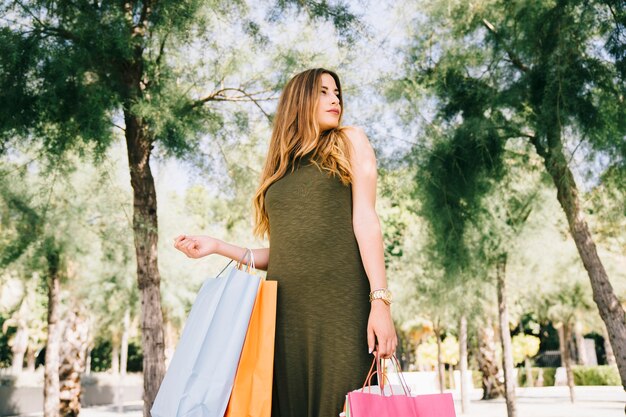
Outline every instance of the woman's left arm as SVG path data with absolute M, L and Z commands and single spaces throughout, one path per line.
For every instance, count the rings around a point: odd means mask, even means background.
M 384 258 L 384 250 L 379 219 L 375 209 L 377 180 L 377 165 L 374 151 L 362 128 L 356 127 L 349 127 L 344 130 L 352 144 L 352 151 L 350 159 L 353 176 L 352 181 L 353 221 L 353 227 L 362 260 L 370 285 L 370 291 L 387 287 Z M 397 342 L 397 337 L 391 315 L 391 308 L 382 300 L 376 299 L 371 302 L 371 307 L 367 331 L 367 337 L 370 353 L 376 349 L 379 356 L 383 358 L 388 358 L 395 353 Z

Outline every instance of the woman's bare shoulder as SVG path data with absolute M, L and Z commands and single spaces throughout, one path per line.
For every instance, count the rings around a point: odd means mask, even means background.
M 359 126 L 343 126 L 342 130 L 350 140 L 353 146 L 357 152 L 365 150 L 366 151 L 372 149 L 371 144 L 363 128 Z
M 352 157 L 354 162 L 364 163 L 365 162 L 375 162 L 375 154 L 372 146 L 363 128 L 358 126 L 346 126 L 342 129 L 351 142 L 354 151 Z

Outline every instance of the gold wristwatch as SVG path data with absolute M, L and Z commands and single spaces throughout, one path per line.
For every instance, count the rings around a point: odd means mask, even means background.
M 371 302 L 376 299 L 380 299 L 384 301 L 387 305 L 390 305 L 392 301 L 392 295 L 390 291 L 386 288 L 380 288 L 382 289 L 377 289 L 371 292 L 370 291 L 369 300 Z

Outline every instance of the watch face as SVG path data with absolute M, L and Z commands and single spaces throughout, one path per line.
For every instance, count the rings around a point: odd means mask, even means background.
M 370 301 L 371 301 L 375 299 L 379 299 L 383 300 L 387 305 L 391 304 L 392 298 L 391 292 L 387 289 L 381 289 L 373 291 L 370 295 Z

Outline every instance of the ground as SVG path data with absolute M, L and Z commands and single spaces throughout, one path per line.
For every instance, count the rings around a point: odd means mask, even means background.
M 567 387 L 521 388 L 517 388 L 517 417 L 623 417 L 625 412 L 626 394 L 622 388 L 618 386 L 605 387 L 601 386 L 584 386 L 575 388 L 576 398 L 576 403 L 570 403 Z M 480 401 L 481 390 L 474 389 L 471 394 L 470 410 L 466 415 L 461 413 L 460 397 L 454 392 L 455 403 L 458 416 L 475 417 L 506 417 L 506 406 L 503 399 Z M 122 413 L 118 413 L 114 407 L 97 407 L 85 408 L 80 412 L 81 417 L 115 417 L 119 416 L 132 417 L 142 417 L 142 403 L 128 403 Z M 42 413 L 27 415 L 31 417 L 42 417 Z

